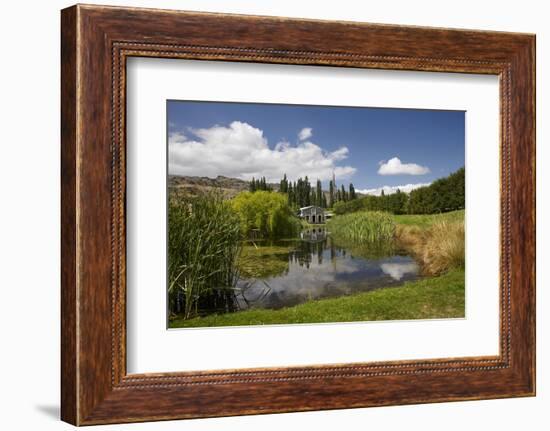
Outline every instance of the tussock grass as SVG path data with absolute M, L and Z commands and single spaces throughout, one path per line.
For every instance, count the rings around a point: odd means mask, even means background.
M 465 230 L 463 221 L 457 221 L 439 220 L 423 228 L 417 225 L 398 225 L 396 231 L 396 239 L 399 246 L 404 249 L 412 253 L 421 265 L 422 271 L 425 275 L 438 275 L 455 268 L 464 268 L 465 264 Z

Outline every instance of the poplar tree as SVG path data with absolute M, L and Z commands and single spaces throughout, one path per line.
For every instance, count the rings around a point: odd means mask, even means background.
M 350 183 L 349 186 L 349 200 L 353 200 L 356 199 L 357 196 L 356 195 L 355 189 L 352 183 Z
M 322 196 L 323 198 L 322 186 L 321 182 L 318 178 L 317 180 L 316 189 L 316 205 L 323 207 L 323 201 Z

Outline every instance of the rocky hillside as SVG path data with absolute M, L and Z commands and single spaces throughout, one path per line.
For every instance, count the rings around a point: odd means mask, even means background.
M 241 192 L 249 189 L 249 185 L 248 181 L 223 176 L 219 176 L 215 178 L 192 176 L 169 176 L 168 183 L 169 191 L 171 192 L 182 193 L 190 195 L 196 195 L 213 190 L 220 190 L 227 198 L 231 198 Z M 274 190 L 278 190 L 279 186 L 278 184 L 271 184 Z

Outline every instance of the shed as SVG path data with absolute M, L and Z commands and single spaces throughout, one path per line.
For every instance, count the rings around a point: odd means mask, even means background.
M 325 210 L 321 207 L 311 205 L 313 206 L 308 206 L 300 208 L 299 217 L 306 220 L 306 222 L 313 224 L 321 224 L 326 222 L 326 217 Z

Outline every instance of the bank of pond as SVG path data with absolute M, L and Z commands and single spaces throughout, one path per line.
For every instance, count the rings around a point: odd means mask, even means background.
M 364 211 L 336 216 L 323 225 L 309 225 L 299 220 L 277 193 L 266 195 L 246 192 L 229 201 L 218 195 L 188 199 L 171 200 L 169 207 L 168 273 L 169 277 L 169 327 L 248 325 L 455 317 L 464 316 L 464 210 L 429 216 L 404 215 L 396 216 L 383 212 Z

